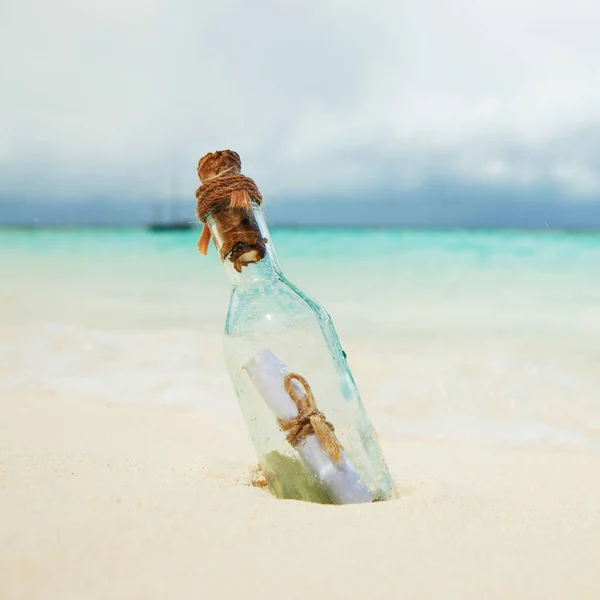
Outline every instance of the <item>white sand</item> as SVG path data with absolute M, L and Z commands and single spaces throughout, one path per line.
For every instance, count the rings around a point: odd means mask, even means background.
M 50 394 L 19 396 L 11 392 L 0 398 L 0 599 L 78 599 L 347 598 L 534 599 L 600 599 L 600 460 L 589 455 L 450 444 L 381 441 L 402 496 L 398 501 L 371 505 L 336 507 L 277 500 L 248 484 L 252 453 L 244 427 L 235 421 L 209 417 L 199 408 L 107 404 Z
M 228 599 L 495 600 L 600 600 L 600 373 L 597 262 L 587 238 L 571 236 L 535 243 L 530 238 L 494 241 L 492 257 L 476 239 L 454 249 L 454 232 L 436 247 L 418 247 L 418 236 L 399 251 L 385 249 L 385 260 L 343 266 L 331 259 L 290 263 L 288 275 L 330 309 L 370 416 L 380 433 L 383 449 L 400 491 L 399 501 L 365 506 L 334 507 L 276 500 L 248 484 L 254 455 L 223 364 L 221 335 L 229 294 L 215 254 L 202 261 L 195 252 L 196 234 L 176 242 L 132 232 L 55 232 L 15 235 L 3 246 L 3 285 L 0 289 L 0 600 L 217 600 Z M 371 233 L 358 243 L 353 235 L 338 242 L 340 257 L 350 242 L 366 249 Z M 287 257 L 294 257 L 292 235 Z

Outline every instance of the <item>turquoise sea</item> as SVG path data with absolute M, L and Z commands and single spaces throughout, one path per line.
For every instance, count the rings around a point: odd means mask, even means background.
M 326 306 L 336 324 L 365 403 L 377 428 L 389 436 L 487 440 L 491 443 L 544 444 L 570 450 L 600 449 L 600 234 L 541 231 L 431 231 L 388 229 L 274 229 L 271 234 L 283 269 L 291 280 Z M 140 229 L 0 230 L 2 288 L 0 292 L 0 393 L 61 394 L 118 402 L 198 404 L 235 419 L 240 418 L 220 355 L 220 335 L 228 305 L 229 286 L 213 247 L 205 258 L 194 248 L 199 231 L 157 234 Z

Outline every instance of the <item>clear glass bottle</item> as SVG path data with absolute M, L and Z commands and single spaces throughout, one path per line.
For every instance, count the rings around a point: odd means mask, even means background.
M 260 206 L 254 200 L 250 210 L 222 206 L 208 213 L 205 219 L 233 287 L 225 329 L 224 344 L 227 367 L 270 491 L 276 496 L 326 503 L 345 503 L 387 500 L 395 497 L 395 490 L 373 428 L 365 411 L 330 317 L 323 307 L 296 287 L 282 274 Z M 307 440 L 301 440 L 296 447 L 288 442 L 277 417 L 249 373 L 249 364 L 266 355 L 291 372 L 300 374 L 309 384 L 317 406 L 334 428 L 334 433 L 342 446 L 348 472 L 341 474 L 339 465 L 311 465 Z M 335 489 L 337 476 L 342 477 L 344 485 L 351 488 L 340 496 Z

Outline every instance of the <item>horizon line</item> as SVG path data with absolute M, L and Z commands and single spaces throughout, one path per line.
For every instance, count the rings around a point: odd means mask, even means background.
M 321 224 L 313 223 L 275 222 L 268 224 L 270 229 L 286 229 L 303 230 L 318 229 L 329 230 L 334 229 L 357 230 L 402 230 L 425 231 L 501 231 L 573 233 L 600 233 L 600 226 L 587 226 L 567 227 L 561 226 L 553 227 L 546 224 L 538 226 L 507 226 L 447 225 L 397 224 Z M 10 223 L 0 224 L 0 231 L 16 230 L 31 231 L 98 229 L 108 230 L 113 229 L 145 230 L 151 233 L 175 233 L 180 234 L 201 228 L 201 223 L 190 223 L 191 228 L 180 231 L 152 232 L 147 224 L 97 223 L 63 224 L 44 224 Z

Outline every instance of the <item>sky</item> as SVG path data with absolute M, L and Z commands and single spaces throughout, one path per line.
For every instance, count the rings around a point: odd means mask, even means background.
M 244 173 L 255 178 L 274 216 L 283 222 L 501 226 L 600 226 L 600 4 L 595 0 L 351 0 L 217 0 L 1 0 L 0 5 L 0 222 L 142 221 L 150 219 L 153 205 L 177 199 L 184 215 L 193 215 L 197 160 L 206 152 L 230 147 L 241 155 Z

